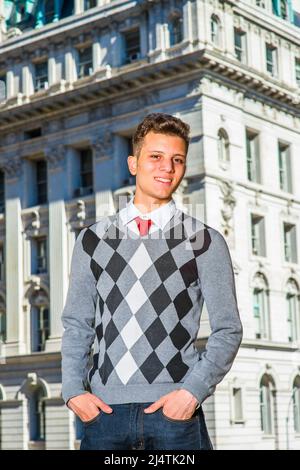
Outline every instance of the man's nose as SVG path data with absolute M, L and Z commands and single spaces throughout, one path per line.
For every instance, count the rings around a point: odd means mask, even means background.
M 174 164 L 172 160 L 165 160 L 161 162 L 160 169 L 161 171 L 172 172 L 174 169 Z

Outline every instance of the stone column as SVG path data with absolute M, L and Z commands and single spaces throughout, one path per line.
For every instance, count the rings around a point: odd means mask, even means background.
M 188 41 L 190 43 L 190 47 L 189 48 L 191 52 L 192 50 L 193 35 L 192 14 L 192 4 L 190 0 L 189 0 L 184 4 L 183 9 L 183 24 L 184 40 Z
M 113 149 L 111 132 L 107 129 L 99 136 L 91 142 L 92 150 L 93 148 L 94 166 L 94 180 L 95 202 L 95 217 L 97 222 L 102 216 L 113 214 L 115 210 L 111 188 L 113 186 L 112 175 L 114 174 L 113 165 Z
M 4 163 L 5 176 L 6 180 L 5 222 L 6 238 L 6 265 L 5 270 L 6 274 L 7 324 L 6 356 L 13 356 L 26 353 L 26 349 L 24 337 L 23 305 L 23 249 L 22 238 L 23 228 L 21 213 L 22 189 L 23 185 L 21 184 L 24 172 L 23 166 L 24 162 L 19 158 L 14 158 Z
M 206 23 L 206 6 L 204 2 L 205 1 L 202 1 L 198 0 L 196 4 L 197 12 L 197 27 L 199 42 L 200 47 L 205 47 L 207 43 L 208 39 L 208 35 Z
M 50 87 L 55 84 L 57 80 L 56 77 L 56 66 L 55 53 L 55 49 L 52 44 L 50 47 L 48 64 L 48 68 L 49 74 L 48 73 L 49 87 Z
M 46 148 L 46 155 L 48 167 L 48 177 L 49 187 L 48 191 L 49 209 L 49 268 L 50 290 L 50 336 L 46 343 L 46 351 L 59 351 L 61 346 L 61 337 L 62 333 L 61 316 L 63 309 L 67 291 L 68 284 L 67 247 L 67 234 L 66 215 L 64 199 L 65 184 L 66 178 L 65 170 L 66 150 L 63 145 Z
M 69 39 L 67 49 L 65 55 L 65 67 L 66 81 L 68 85 L 71 85 L 76 79 L 76 67 L 74 55 L 74 52 L 71 39 Z
M 92 33 L 93 41 L 93 72 L 97 72 L 101 67 L 101 52 L 100 35 L 98 31 L 97 30 Z
M 80 14 L 83 10 L 83 0 L 75 0 L 75 14 Z

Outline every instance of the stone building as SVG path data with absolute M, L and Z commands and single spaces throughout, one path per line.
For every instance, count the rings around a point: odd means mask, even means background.
M 243 342 L 232 368 L 215 392 L 203 405 L 211 438 L 216 449 L 300 449 L 300 234 L 300 118 L 300 1 L 257 0 L 52 0 L 0 1 L 0 411 L 0 449 L 73 449 L 79 447 L 80 425 L 61 400 L 60 350 L 62 330 L 60 318 L 67 292 L 71 256 L 76 236 L 83 227 L 118 209 L 120 195 L 126 197 L 134 192 L 134 179 L 128 174 L 127 157 L 131 150 L 131 137 L 138 123 L 149 112 L 166 112 L 179 116 L 191 125 L 192 133 L 186 175 L 175 196 L 179 204 L 201 207 L 204 221 L 224 234 L 230 248 L 235 270 L 238 300 L 244 328 Z M 209 323 L 205 311 L 199 334 L 199 347 L 203 347 L 209 334 Z

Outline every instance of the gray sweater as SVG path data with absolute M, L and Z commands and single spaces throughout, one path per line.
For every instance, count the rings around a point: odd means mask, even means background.
M 185 389 L 191 392 L 201 403 L 216 390 L 216 386 L 230 369 L 242 340 L 242 327 L 238 310 L 232 264 L 227 244 L 219 232 L 178 209 L 165 227 L 150 235 L 139 236 L 122 223 L 119 213 L 105 217 L 81 231 L 76 241 L 72 256 L 69 288 L 62 316 L 64 331 L 62 342 L 62 394 L 64 401 L 90 390 L 108 404 L 155 401 L 162 396 L 174 390 Z M 200 353 L 195 346 L 204 300 L 208 310 L 211 332 L 204 352 Z M 93 345 L 93 366 L 89 369 L 89 356 Z

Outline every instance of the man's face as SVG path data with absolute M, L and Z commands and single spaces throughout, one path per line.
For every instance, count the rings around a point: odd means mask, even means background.
M 139 157 L 133 156 L 128 156 L 128 164 L 131 174 L 136 176 L 136 195 L 139 199 L 143 197 L 159 202 L 170 201 L 172 194 L 178 187 L 185 173 L 186 165 L 186 145 L 184 140 L 179 136 L 160 134 L 151 131 L 145 136 Z

